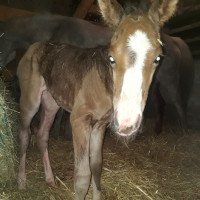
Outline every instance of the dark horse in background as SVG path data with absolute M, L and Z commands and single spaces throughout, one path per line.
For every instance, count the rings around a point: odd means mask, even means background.
M 161 64 L 159 68 L 155 73 L 155 77 L 151 86 L 148 103 L 151 104 L 146 108 L 149 109 L 152 105 L 154 108 L 154 114 L 156 122 L 155 126 L 155 130 L 158 135 L 162 131 L 162 127 L 165 108 L 167 103 L 173 105 L 176 110 L 180 120 L 181 126 L 186 129 L 188 125 L 187 124 L 187 108 L 191 90 L 193 85 L 194 75 L 194 71 L 193 58 L 190 50 L 188 46 L 181 38 L 177 37 L 173 37 L 168 35 L 164 33 L 161 33 L 161 36 L 163 44 L 163 53 L 164 57 Z
M 56 15 L 46 14 L 44 15 L 38 15 L 23 17 L 18 17 L 7 21 L 0 24 L 0 67 L 4 67 L 11 61 L 15 58 L 16 50 L 21 49 L 27 50 L 29 46 L 35 42 L 40 41 L 46 41 L 50 39 L 57 42 L 65 43 L 85 48 L 92 48 L 101 45 L 107 45 L 111 37 L 111 33 L 108 28 L 94 25 L 87 21 L 79 19 Z
M 66 17 L 58 15 L 44 14 L 46 15 L 37 15 L 22 17 L 18 17 L 7 21 L 0 24 L 0 67 L 3 68 L 5 73 L 9 72 L 9 80 L 11 75 L 11 79 L 16 73 L 16 68 L 20 59 L 30 45 L 36 42 L 41 41 L 47 41 L 49 40 L 72 45 L 77 46 L 83 48 L 91 48 L 99 46 L 105 46 L 109 43 L 112 33 L 108 27 L 98 26 L 91 23 L 85 20 L 70 17 Z M 18 86 L 16 88 L 16 76 L 14 76 L 14 85 L 11 90 L 14 90 L 14 96 L 17 101 L 19 100 L 19 94 L 20 92 Z M 63 110 L 60 110 L 56 121 L 55 128 L 56 133 L 63 115 Z M 66 125 L 68 129 L 72 129 L 71 128 L 68 122 Z M 65 118 L 69 118 L 69 114 L 65 113 Z M 66 137 L 71 137 L 69 133 Z M 66 129 L 64 126 L 63 129 Z
M 25 50 L 33 43 L 39 41 L 46 41 L 51 39 L 53 41 L 70 44 L 75 46 L 89 48 L 101 45 L 103 46 L 109 44 L 112 33 L 110 29 L 106 27 L 98 26 L 84 20 L 56 15 L 36 15 L 34 16 L 15 18 L 1 24 L 0 31 L 0 65 L 3 69 L 10 61 L 14 59 L 17 50 L 21 49 Z M 186 115 L 187 103 L 189 98 L 192 85 L 194 72 L 193 61 L 190 50 L 183 40 L 179 38 L 175 38 L 163 33 L 161 37 L 163 44 L 164 57 L 160 67 L 159 68 L 156 73 L 154 79 L 150 92 L 149 99 L 150 105 L 153 104 L 156 121 L 155 128 L 156 133 L 160 133 L 162 129 L 163 118 L 164 114 L 165 104 L 170 104 L 174 105 L 183 125 L 186 126 L 187 122 Z M 151 110 L 153 106 L 146 106 Z M 60 123 L 58 119 L 57 121 L 58 125 Z

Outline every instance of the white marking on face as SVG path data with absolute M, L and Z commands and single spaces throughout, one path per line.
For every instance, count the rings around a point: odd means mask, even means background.
M 120 126 L 130 127 L 131 126 L 137 126 L 138 121 L 138 117 L 141 116 L 142 117 L 143 108 L 142 101 L 142 91 L 143 75 L 143 71 L 146 58 L 148 52 L 152 47 L 151 43 L 147 36 L 147 34 L 143 32 L 138 30 L 128 38 L 127 45 L 130 55 L 134 55 L 134 59 L 135 59 L 132 65 L 133 66 L 129 66 L 124 75 L 123 83 L 119 101 L 117 107 L 117 120 Z

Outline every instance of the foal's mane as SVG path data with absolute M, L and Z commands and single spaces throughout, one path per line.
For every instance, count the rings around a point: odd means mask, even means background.
M 135 14 L 139 14 L 146 13 L 148 10 L 150 6 L 150 2 L 147 0 L 136 0 L 133 2 L 132 0 L 128 0 L 126 1 L 122 1 L 121 4 L 124 9 L 126 14 L 135 13 Z

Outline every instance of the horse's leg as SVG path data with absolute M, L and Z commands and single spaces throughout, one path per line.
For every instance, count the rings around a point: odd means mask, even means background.
M 61 125 L 62 123 L 61 129 L 63 133 L 63 134 L 67 141 L 72 141 L 72 130 L 70 122 L 70 113 L 69 113 L 65 111 L 63 117 L 62 121 Z
M 100 200 L 101 198 L 101 188 L 100 184 L 102 167 L 102 150 L 103 140 L 105 132 L 105 128 L 103 127 L 97 127 L 99 128 L 94 128 L 91 134 L 90 139 L 90 166 L 92 174 L 93 193 L 93 200 Z
M 56 115 L 55 120 L 52 127 L 51 132 L 52 132 L 54 136 L 60 136 L 61 128 L 61 122 L 63 117 L 64 111 L 62 108 L 60 108 Z
M 173 99 L 174 104 L 176 108 L 178 114 L 180 118 L 180 123 L 182 127 L 182 128 L 187 129 L 188 126 L 187 121 L 186 111 L 182 103 L 181 97 L 179 92 L 178 95 L 177 93 Z
M 71 116 L 71 119 L 73 135 L 74 152 L 75 162 L 74 180 L 75 198 L 77 200 L 84 200 L 88 190 L 90 183 L 91 173 L 89 163 L 89 146 L 90 138 L 91 128 L 86 118 L 85 117 L 81 117 L 77 119 L 73 120 Z
M 163 124 L 163 120 L 165 108 L 165 102 L 161 94 L 159 88 L 159 84 L 160 86 L 159 81 L 158 83 L 156 80 L 155 85 L 153 89 L 153 102 L 155 113 L 155 131 L 157 135 L 161 133 L 162 131 Z
M 183 106 L 182 100 L 181 98 L 181 94 L 180 90 L 176 87 L 172 85 L 174 87 L 168 88 L 166 89 L 168 89 L 168 93 L 171 100 L 177 111 L 179 118 L 180 116 L 180 121 L 183 128 L 186 129 L 187 129 L 187 122 L 186 111 L 184 107 Z
M 42 107 L 41 114 L 41 121 L 39 129 L 37 135 L 37 143 L 39 148 L 42 155 L 43 162 L 45 174 L 45 178 L 47 183 L 53 186 L 55 186 L 55 183 L 52 170 L 50 164 L 50 162 L 48 152 L 48 147 L 49 131 L 51 127 L 55 117 L 55 115 L 57 112 L 59 108 L 59 107 L 49 92 L 45 91 L 44 91 L 42 95 L 41 102 Z
M 23 95 L 23 92 L 20 99 L 20 129 L 19 133 L 20 151 L 20 159 L 18 177 L 18 187 L 19 189 L 23 189 L 25 188 L 26 180 L 25 167 L 26 157 L 26 153 L 29 142 L 30 137 L 31 133 L 30 128 L 30 124 L 33 117 L 35 115 L 39 108 L 40 102 L 40 95 L 42 94 L 38 94 L 36 98 L 34 98 L 34 104 L 33 101 L 32 102 L 31 98 L 27 98 L 27 95 Z

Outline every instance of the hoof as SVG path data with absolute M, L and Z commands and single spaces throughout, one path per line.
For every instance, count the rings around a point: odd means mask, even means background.
M 59 187 L 54 183 L 47 183 L 47 184 L 50 188 L 57 189 Z
M 93 193 L 93 200 L 101 200 L 102 199 L 101 196 L 101 191 L 97 191 Z
M 56 184 L 55 183 L 54 179 L 50 179 L 52 180 L 46 180 L 46 182 L 48 185 L 49 186 L 53 188 L 57 188 Z
M 24 179 L 18 178 L 18 188 L 19 190 L 23 190 L 26 189 L 26 180 Z

